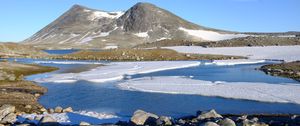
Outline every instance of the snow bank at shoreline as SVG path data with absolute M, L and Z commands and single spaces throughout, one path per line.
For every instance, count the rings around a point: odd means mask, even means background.
M 283 60 L 289 62 L 293 61 L 300 60 L 300 48 L 299 44 L 294 46 L 275 46 L 255 47 L 222 47 L 210 48 L 206 48 L 199 46 L 184 46 L 164 47 L 165 48 L 172 49 L 181 53 L 186 53 L 203 54 L 207 54 L 226 55 L 243 56 L 252 59 L 269 59 L 274 60 L 272 59 L 279 60 Z
M 121 118 L 113 114 L 105 113 L 100 113 L 89 111 L 74 111 L 76 112 L 68 113 L 59 113 L 47 114 L 49 113 L 41 114 L 24 114 L 19 116 L 18 122 L 23 122 L 27 118 L 33 119 L 37 118 L 41 118 L 45 116 L 49 116 L 56 120 L 58 123 L 63 124 L 69 124 L 73 125 L 74 124 L 78 124 L 82 121 L 88 122 L 92 124 L 98 124 L 102 122 L 107 122 L 116 123 L 117 121 L 121 119 Z M 32 120 L 32 123 L 38 124 L 38 120 Z
M 263 63 L 267 61 L 265 60 L 261 60 L 245 59 L 235 59 L 233 60 L 214 60 L 213 62 L 209 63 L 205 63 L 205 65 L 216 65 L 220 66 L 229 65 L 234 65 L 249 64 L 254 64 Z
M 209 81 L 197 80 L 185 77 L 172 76 L 170 77 L 147 77 L 129 80 L 125 82 L 118 84 L 118 87 L 124 90 L 138 91 L 147 92 L 159 93 L 182 94 L 187 94 L 209 96 L 216 96 L 225 98 L 229 98 L 251 100 L 268 102 L 293 103 L 300 104 L 300 94 L 299 96 L 300 88 L 300 84 L 272 84 L 262 83 L 256 82 L 258 83 L 240 82 L 223 82 L 219 81 L 213 82 Z
M 150 62 L 116 62 L 110 63 L 105 66 L 98 67 L 94 69 L 88 71 L 77 73 L 69 73 L 57 74 L 53 74 L 49 76 L 48 77 L 35 79 L 34 81 L 39 82 L 44 82 L 65 83 L 71 83 L 80 80 L 84 80 L 92 82 L 96 82 L 98 83 L 110 81 L 120 80 L 124 78 L 124 76 L 128 75 L 141 74 L 154 72 L 174 69 L 192 67 L 197 66 L 201 64 L 201 62 L 195 61 L 152 61 Z

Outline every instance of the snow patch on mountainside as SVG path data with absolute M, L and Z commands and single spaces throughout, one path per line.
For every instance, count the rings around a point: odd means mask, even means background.
M 86 43 L 93 40 L 93 38 L 91 37 L 87 37 L 83 39 L 79 42 L 82 43 Z
M 181 30 L 185 32 L 189 35 L 197 37 L 205 40 L 212 41 L 216 41 L 230 39 L 242 37 L 246 37 L 248 35 L 240 34 L 222 34 L 217 32 L 205 30 L 194 30 L 188 29 L 181 27 L 178 29 Z
M 148 32 L 142 32 L 138 33 L 133 34 L 139 37 L 144 38 L 149 37 Z
M 170 38 L 163 37 L 156 40 L 157 41 L 158 41 L 170 39 Z
M 80 35 L 78 34 L 74 34 L 72 33 L 69 38 L 66 39 L 59 42 L 57 43 L 62 44 Z
M 112 18 L 110 19 L 118 18 L 124 14 L 124 12 L 109 12 L 99 11 L 96 11 L 92 12 L 92 13 L 88 18 L 88 19 L 93 21 L 94 20 L 104 18 Z
M 105 47 L 102 49 L 117 49 L 118 47 L 119 46 L 113 43 L 107 43 Z
M 215 96 L 227 98 L 242 99 L 259 101 L 268 102 L 295 103 L 300 104 L 300 94 L 299 96 L 300 88 L 300 84 L 290 84 L 286 83 L 282 84 L 272 84 L 256 82 L 230 82 L 214 81 L 216 82 L 209 81 L 197 80 L 186 77 L 170 76 L 166 77 L 165 75 L 160 77 L 147 77 L 128 80 L 125 82 L 119 84 L 119 88 L 126 90 L 148 92 L 162 93 L 179 94 L 187 94 L 209 96 Z

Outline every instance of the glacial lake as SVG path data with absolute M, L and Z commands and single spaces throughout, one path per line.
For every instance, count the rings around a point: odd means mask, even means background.
M 161 115 L 165 115 L 169 116 L 178 117 L 194 114 L 199 110 L 203 110 L 216 109 L 218 113 L 251 114 L 259 114 L 263 113 L 274 114 L 300 114 L 300 104 L 284 103 L 273 103 L 244 100 L 230 99 L 218 97 L 209 97 L 197 95 L 164 94 L 158 93 L 150 93 L 133 91 L 121 90 L 117 87 L 117 84 L 125 80 L 102 83 L 95 83 L 84 81 L 79 81 L 72 83 L 39 83 L 44 87 L 48 88 L 48 92 L 38 101 L 47 108 L 52 107 L 61 106 L 66 107 L 71 106 L 75 110 L 84 110 L 109 113 L 112 113 L 125 118 L 131 116 L 135 110 L 140 109 Z M 294 80 L 280 77 L 273 77 L 254 69 L 269 63 L 264 63 L 260 64 L 226 66 L 206 65 L 202 65 L 194 67 L 163 71 L 145 74 L 133 75 L 132 78 L 138 78 L 148 76 L 194 76 L 193 79 L 213 81 L 242 82 L 260 82 L 277 84 L 282 83 L 300 83 Z M 59 64 L 51 62 L 45 62 L 40 65 L 59 67 L 60 70 L 50 73 L 35 75 L 27 77 L 28 80 L 33 80 L 36 78 L 44 77 L 54 73 L 60 73 L 72 69 L 76 69 L 80 67 L 86 67 L 91 64 Z M 30 63 L 43 60 L 37 59 L 18 59 L 17 62 Z M 92 63 L 96 61 L 73 61 L 55 60 L 58 62 L 81 62 Z M 209 61 L 200 61 L 204 63 Z

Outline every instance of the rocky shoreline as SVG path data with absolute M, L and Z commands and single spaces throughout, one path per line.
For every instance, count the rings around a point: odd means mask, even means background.
M 300 116 L 298 115 L 241 115 L 219 114 L 213 109 L 209 111 L 198 111 L 195 115 L 191 115 L 179 118 L 174 118 L 166 116 L 161 116 L 148 112 L 141 110 L 136 110 L 128 121 L 119 121 L 115 123 L 97 124 L 91 124 L 88 122 L 80 121 L 80 124 L 73 124 L 71 125 L 94 125 L 127 126 L 134 126 L 139 125 L 158 126 L 170 125 L 183 126 L 300 126 Z M 5 104 L 7 105 L 0 106 L 0 126 L 6 126 L 10 125 L 21 126 L 67 126 L 71 124 L 62 124 L 60 123 L 51 116 L 51 114 L 68 113 L 73 113 L 73 109 L 70 107 L 64 109 L 59 106 L 53 109 L 43 109 L 43 116 L 37 116 L 34 118 L 26 118 L 22 120 L 18 119 L 23 113 L 16 113 L 15 106 Z
M 5 104 L 9 104 L 14 105 L 16 113 L 23 113 L 21 112 L 31 113 L 36 112 L 34 113 L 39 113 L 39 110 L 43 108 L 43 106 L 38 103 L 38 98 L 46 92 L 47 92 L 47 89 L 36 84 L 36 83 L 24 80 L 24 76 L 41 73 L 54 71 L 58 68 L 42 66 L 31 64 L 23 64 L 12 62 L 4 61 L 0 61 L 0 106 Z
M 274 76 L 279 76 L 293 79 L 297 81 L 300 81 L 300 61 L 294 61 L 296 62 L 292 62 L 276 64 L 265 65 L 260 68 L 260 70 L 264 71 L 267 74 Z

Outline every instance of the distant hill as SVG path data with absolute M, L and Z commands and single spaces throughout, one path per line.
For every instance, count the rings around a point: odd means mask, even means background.
M 48 54 L 39 49 L 35 48 L 32 46 L 28 45 L 24 45 L 16 43 L 4 43 L 0 42 L 0 57 L 39 57 L 47 55 Z

